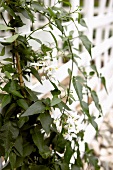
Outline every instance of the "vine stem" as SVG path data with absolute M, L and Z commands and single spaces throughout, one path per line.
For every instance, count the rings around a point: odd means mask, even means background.
M 6 25 L 7 27 L 8 25 L 2 13 L 1 12 L 1 16 L 3 20 Z
M 22 71 L 20 63 L 20 57 L 17 51 L 15 54 L 16 59 L 16 63 L 19 76 L 19 80 L 21 88 L 22 87 L 24 87 L 24 83 L 22 75 Z
M 35 32 L 46 27 L 46 26 L 50 24 L 48 23 L 43 26 L 37 29 L 36 29 L 30 33 L 27 37 L 27 39 Z
M 71 72 L 70 77 L 69 86 L 67 94 L 66 103 L 68 102 L 69 98 L 69 96 L 71 88 L 72 81 L 73 71 L 74 64 L 73 59 L 74 61 L 74 56 L 72 50 L 72 49 L 69 38 L 67 40 L 69 47 L 69 48 L 72 58 Z M 66 38 L 66 35 L 64 31 L 63 32 L 63 33 Z

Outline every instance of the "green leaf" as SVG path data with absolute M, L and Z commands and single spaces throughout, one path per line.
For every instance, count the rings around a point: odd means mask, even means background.
M 101 83 L 103 84 L 106 91 L 108 93 L 106 85 L 106 81 L 105 77 L 100 77 L 101 79 Z
M 48 135 L 50 132 L 50 126 L 52 123 L 52 119 L 49 113 L 47 112 L 45 113 L 40 114 L 40 120 L 43 128 Z
M 87 28 L 87 26 L 85 20 L 82 18 L 81 17 L 79 24 L 82 25 L 82 26 Z
M 77 82 L 76 77 L 73 77 L 73 85 L 78 97 L 81 103 L 83 96 L 82 89 L 83 89 L 82 85 L 78 80 Z
M 62 1 L 65 5 L 66 3 L 66 6 L 72 7 L 71 3 L 66 0 L 61 0 L 61 3 Z
M 2 108 L 6 106 L 6 105 L 10 103 L 12 98 L 11 97 L 9 94 L 5 94 L 2 100 L 2 107 L 1 105 Z
M 16 107 L 17 106 L 16 103 L 10 103 L 12 104 L 8 107 L 10 108 L 7 108 L 7 110 L 5 114 L 5 119 L 9 119 L 10 116 L 15 113 Z
M 43 113 L 45 111 L 46 107 L 42 102 L 43 101 L 38 101 L 36 102 L 29 107 L 24 113 L 25 114 L 21 115 L 21 117 L 28 116 L 36 114 Z
M 13 90 L 9 90 L 11 91 L 9 92 L 15 96 L 22 98 L 24 98 L 19 91 Z
M 20 129 L 29 119 L 29 117 L 19 117 L 18 126 Z
M 32 39 L 36 41 L 40 44 L 42 44 L 42 42 L 38 39 L 31 36 L 30 35 L 30 39 Z
M 82 14 L 78 12 L 78 16 L 77 20 L 78 18 L 78 23 L 80 23 L 81 15 Z
M 43 165 L 32 165 L 31 167 L 30 165 L 30 170 L 51 170 L 49 168 Z
M 66 150 L 64 156 L 65 162 L 69 164 L 70 162 L 70 160 L 74 152 L 73 151 L 73 150 L 71 146 L 71 142 L 69 140 L 66 145 Z
M 99 78 L 99 74 L 97 70 L 96 66 L 93 62 L 93 59 L 91 62 L 91 65 L 90 65 L 92 69 L 96 72 L 96 73 Z
M 7 61 L 12 63 L 13 61 L 13 59 L 11 58 L 5 58 L 4 61 Z
M 30 67 L 31 72 L 38 80 L 42 85 L 41 77 L 38 72 L 34 67 Z
M 13 145 L 14 138 L 15 139 L 16 139 L 19 133 L 19 129 L 18 129 L 16 124 L 10 121 L 8 121 L 1 127 L 0 132 L 0 139 L 4 141 L 4 147 L 6 152 L 8 152 L 8 151 Z
M 83 110 L 86 114 L 88 117 L 89 118 L 90 118 L 89 109 L 88 103 L 87 103 L 83 101 L 81 101 L 81 106 Z
M 51 105 L 52 107 L 60 103 L 61 101 L 61 99 L 59 98 L 56 97 L 58 96 L 53 96 L 53 98 L 51 102 Z
M 95 167 L 95 170 L 100 170 L 100 168 L 98 164 L 98 158 L 92 155 L 87 157 L 89 158 L 89 163 Z
M 28 96 L 29 99 L 30 97 L 30 100 L 35 101 L 39 100 L 38 99 L 38 98 L 35 93 L 35 92 L 30 89 L 27 87 L 25 87 L 26 90 L 30 96 L 31 97 Z
M 10 30 L 14 30 L 14 28 L 6 26 L 7 25 L 0 24 L 0 31 L 5 31 Z
M 28 156 L 32 153 L 34 149 L 33 145 L 29 144 L 31 143 L 26 143 L 23 148 L 23 155 L 24 157 Z
M 97 132 L 98 130 L 98 125 L 95 121 L 95 119 L 94 121 L 95 117 L 91 117 L 90 120 L 90 122 L 95 129 Z
M 84 83 L 85 82 L 84 78 L 80 76 L 76 76 L 76 80 L 80 82 L 80 83 Z
M 12 65 L 12 63 L 7 63 L 9 64 L 5 64 L 2 68 L 2 72 L 3 72 L 7 71 L 8 73 L 7 74 L 16 72 L 15 71 L 15 70 Z M 11 76 L 10 74 L 9 76 Z M 10 79 L 12 79 L 11 77 Z M 8 76 L 7 75 L 7 77 L 8 77 Z
M 58 20 L 55 20 L 56 25 L 59 30 L 63 33 L 63 27 L 60 20 L 56 19 Z
M 15 148 L 22 157 L 23 155 L 23 141 L 22 136 L 18 136 L 18 137 L 15 142 L 14 146 Z
M 56 16 L 51 7 L 48 7 L 48 9 L 50 16 L 54 18 Z
M 92 76 L 96 73 L 93 71 L 92 71 L 88 74 L 91 76 Z
M 16 154 L 13 152 L 11 152 L 9 156 L 9 160 L 11 165 L 12 170 L 15 168 L 16 160 Z
M 72 165 L 71 169 L 72 168 L 71 170 L 81 170 L 81 168 L 75 165 Z
M 61 170 L 69 170 L 69 164 L 67 163 L 61 163 L 60 167 L 61 165 Z
M 57 140 L 55 144 L 56 146 L 56 151 L 58 151 L 60 153 L 64 153 L 65 149 L 66 143 L 67 142 L 65 138 L 60 134 L 57 138 Z
M 27 100 L 22 99 L 18 99 L 20 100 L 17 100 L 17 104 L 22 108 L 25 110 L 27 110 L 29 106 L 28 105 L 26 101 Z
M 10 25 L 13 27 L 21 27 L 26 24 L 24 23 L 23 22 L 20 16 L 15 16 L 15 18 L 12 18 L 10 21 Z
M 98 97 L 96 92 L 93 90 L 92 92 L 91 90 L 91 95 L 95 104 L 95 105 L 100 112 L 102 112 L 101 106 L 100 106 Z
M 14 9 L 12 9 L 8 6 L 10 5 L 8 5 L 4 3 L 3 2 L 3 6 L 6 11 L 7 9 L 7 11 L 12 17 L 16 17 L 16 12 L 15 14 Z
M 37 11 L 49 12 L 46 10 L 46 8 L 45 8 L 40 4 L 38 3 L 40 2 L 32 1 L 31 3 L 31 7 L 35 9 Z
M 26 158 L 17 156 L 16 159 L 16 164 L 15 168 L 17 168 L 23 165 L 23 163 L 25 159 Z
M 0 53 L 0 56 L 4 56 L 5 54 L 5 47 L 3 47 Z
M 58 43 L 56 38 L 52 32 L 50 31 L 49 31 L 53 38 L 55 42 L 56 46 L 57 50 L 58 48 Z
M 5 39 L 5 42 L 10 43 L 14 42 L 17 38 L 18 38 L 19 34 L 16 34 L 10 37 Z
M 4 72 L 5 76 L 9 79 L 12 79 L 12 77 L 8 71 L 6 71 Z
M 92 58 L 91 49 L 92 43 L 90 41 L 87 36 L 83 35 L 82 36 L 79 32 L 79 37 L 86 49 Z
M 72 110 L 66 105 L 66 102 L 65 104 L 62 100 L 61 102 L 57 104 L 57 107 L 60 109 L 61 113 L 64 109 L 70 111 Z
M 47 55 L 47 52 L 52 51 L 52 48 L 49 47 L 44 44 L 42 44 L 41 47 L 42 52 L 46 55 Z
M 61 94 L 61 91 L 57 89 L 53 89 L 55 90 L 51 90 L 52 95 L 55 96 L 59 96 L 57 95 Z
M 71 78 L 72 73 L 71 69 L 68 68 L 68 73 Z
M 37 131 L 37 129 L 34 129 L 34 131 L 32 135 L 33 140 L 36 146 L 38 147 L 39 151 L 39 152 L 44 159 L 46 159 L 50 156 L 51 152 L 49 149 L 49 148 L 46 144 L 45 146 L 44 139 L 43 133 L 42 135 L 40 131 Z

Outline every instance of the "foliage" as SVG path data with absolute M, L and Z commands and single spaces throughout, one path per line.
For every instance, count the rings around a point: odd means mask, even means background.
M 9 163 L 3 170 L 15 169 L 20 170 L 28 169 L 31 170 L 39 169 L 50 170 L 56 170 L 83 169 L 83 161 L 94 166 L 96 170 L 100 169 L 99 168 L 97 159 L 93 156 L 93 152 L 89 149 L 87 143 L 85 146 L 84 156 L 81 156 L 80 147 L 80 141 L 83 141 L 85 131 L 77 129 L 77 121 L 71 114 L 71 110 L 70 105 L 74 102 L 79 101 L 81 108 L 81 112 L 83 116 L 83 122 L 91 123 L 94 128 L 98 131 L 98 127 L 93 116 L 89 113 L 89 107 L 90 103 L 85 98 L 91 97 L 100 113 L 102 112 L 96 92 L 89 87 L 86 81 L 95 74 L 99 75 L 95 66 L 91 65 L 92 70 L 89 74 L 83 67 L 79 67 L 79 57 L 77 53 L 73 52 L 74 47 L 73 42 L 73 30 L 67 36 L 65 23 L 73 22 L 78 33 L 78 37 L 81 41 L 88 52 L 91 56 L 91 43 L 88 38 L 79 31 L 76 23 L 72 16 L 73 13 L 80 14 L 79 8 L 75 9 L 75 11 L 71 11 L 71 4 L 67 1 L 63 0 L 63 3 L 69 6 L 70 10 L 67 11 L 61 7 L 57 7 L 57 3 L 62 3 L 62 1 L 57 2 L 54 6 L 48 7 L 43 3 L 33 0 L 21 0 L 17 1 L 13 0 L 0 0 L 0 6 L 2 6 L 1 16 L 3 20 L 4 24 L 0 24 L 0 30 L 9 32 L 11 36 L 7 38 L 1 38 L 0 41 L 2 48 L 0 56 L 4 56 L 4 59 L 0 61 L 1 76 L 0 89 L 1 89 L 0 96 L 1 105 L 0 124 L 0 156 L 3 156 L 6 161 L 9 157 Z M 29 76 L 33 75 L 38 80 L 40 84 L 43 84 L 42 78 L 40 74 L 40 70 L 33 66 L 34 63 L 46 62 L 46 57 L 48 56 L 50 60 L 53 60 L 53 50 L 57 48 L 57 52 L 64 55 L 67 51 L 69 57 L 72 61 L 72 68 L 68 70 L 70 78 L 69 85 L 64 98 L 66 98 L 66 102 L 64 102 L 61 96 L 61 91 L 54 81 L 48 74 L 44 73 L 44 76 L 50 81 L 53 86 L 54 90 L 51 91 L 52 98 L 39 98 L 39 94 L 28 88 L 24 82 L 24 80 L 29 81 Z M 39 14 L 47 19 L 48 22 L 40 28 L 38 28 L 27 35 L 23 33 L 18 33 L 18 29 L 26 24 L 22 20 L 22 16 L 30 20 L 32 26 L 35 21 L 35 17 L 34 13 Z M 31 36 L 38 30 L 48 31 L 52 37 L 54 42 L 54 46 L 45 44 L 37 37 Z M 40 50 L 34 51 L 29 42 L 30 40 L 34 40 L 40 46 Z M 56 35 L 53 32 L 56 27 L 60 33 L 60 40 L 63 45 L 63 50 L 59 45 Z M 80 76 L 73 76 L 73 69 L 75 63 L 80 72 Z M 56 120 L 51 113 L 57 110 L 60 111 L 60 116 Z M 9 15 L 9 21 L 5 20 L 4 15 L 4 11 L 7 11 Z M 79 18 L 80 24 L 86 27 L 85 21 Z M 6 56 L 6 51 L 10 48 L 11 57 Z M 76 94 L 76 98 L 71 91 L 71 86 L 73 86 Z M 69 128 L 72 127 L 73 131 L 69 132 Z M 102 76 L 102 80 L 105 84 L 105 80 Z M 73 156 L 73 162 L 70 160 Z

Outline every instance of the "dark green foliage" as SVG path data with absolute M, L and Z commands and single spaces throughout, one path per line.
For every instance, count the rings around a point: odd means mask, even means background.
M 90 115 L 89 110 L 89 102 L 84 100 L 84 95 L 88 97 L 90 94 L 97 108 L 101 112 L 101 108 L 98 97 L 95 91 L 90 89 L 87 85 L 87 80 L 88 76 L 86 72 L 81 70 L 78 66 L 76 59 L 81 59 L 73 50 L 78 50 L 73 45 L 73 29 L 68 36 L 65 32 L 67 28 L 62 24 L 69 21 L 74 22 L 71 14 L 77 12 L 79 13 L 79 8 L 72 12 L 55 6 L 48 7 L 43 3 L 33 0 L 29 1 L 21 0 L 18 1 L 14 0 L 4 0 L 0 2 L 0 6 L 2 6 L 4 11 L 7 11 L 9 15 L 9 20 L 3 24 L 0 24 L 0 30 L 5 31 L 10 31 L 11 36 L 0 40 L 0 42 L 3 46 L 0 52 L 0 56 L 5 56 L 4 60 L 0 62 L 0 66 L 2 77 L 0 84 L 0 108 L 1 106 L 0 115 L 0 156 L 3 156 L 7 160 L 9 157 L 9 164 L 3 169 L 6 170 L 29 170 L 70 170 L 68 169 L 77 170 L 81 170 L 83 167 L 83 160 L 89 164 L 93 165 L 98 170 L 98 160 L 91 154 L 87 144 L 84 152 L 88 153 L 81 157 L 79 141 L 83 141 L 84 135 L 84 130 L 76 132 L 76 121 L 75 124 L 74 132 L 69 132 L 70 125 L 68 122 L 69 117 L 71 117 L 69 113 L 71 110 L 67 103 L 71 104 L 74 102 L 79 101 L 82 113 L 87 116 L 87 122 L 92 124 L 92 126 L 98 131 L 98 127 L 95 121 L 95 117 Z M 29 77 L 33 76 L 37 79 L 39 83 L 43 84 L 42 78 L 40 72 L 39 67 L 35 67 L 30 63 L 38 63 L 46 61 L 46 56 L 49 56 L 50 60 L 53 60 L 52 53 L 55 47 L 59 53 L 63 53 L 63 57 L 67 57 L 67 61 L 71 59 L 72 61 L 72 68 L 68 69 L 69 77 L 70 77 L 68 89 L 65 90 L 65 95 L 62 99 L 62 93 L 59 87 L 45 72 L 44 76 L 49 80 L 53 87 L 51 91 L 52 98 L 38 98 L 40 93 L 32 91 L 25 85 L 23 80 L 25 79 L 29 82 Z M 36 37 L 32 37 L 32 35 L 36 30 L 26 36 L 24 33 L 20 34 L 17 32 L 18 28 L 26 24 L 22 20 L 22 16 L 30 20 L 32 24 L 35 22 L 34 12 L 49 20 L 47 24 L 38 29 L 44 30 L 47 26 L 50 28 L 48 32 L 53 39 L 54 47 L 52 47 L 48 39 L 48 45 L 41 42 L 41 40 Z M 91 43 L 87 37 L 78 31 L 80 39 L 91 56 Z M 60 38 L 63 45 L 63 50 L 60 46 L 56 36 L 53 32 L 55 26 L 60 32 Z M 40 45 L 40 51 L 34 51 L 32 47 L 29 43 L 29 40 L 33 40 Z M 73 76 L 73 66 L 74 62 L 81 72 L 81 76 Z M 92 76 L 96 73 L 99 78 L 99 74 L 95 65 L 91 61 L 91 66 L 92 70 L 89 75 Z M 61 116 L 56 120 L 51 116 L 55 110 L 59 109 Z M 71 4 L 66 0 L 59 0 L 58 3 L 63 3 L 64 6 L 71 8 Z M 77 155 L 74 160 L 74 164 L 70 165 L 70 161 L 74 153 Z M 5 52 L 7 48 L 10 48 L 11 57 L 6 56 Z M 101 76 L 101 80 L 107 92 L 105 79 Z M 71 89 L 72 84 L 73 85 L 77 98 L 72 94 Z M 79 18 L 81 25 L 87 27 L 85 21 Z M 73 138 L 67 139 L 67 134 Z M 74 146 L 72 146 L 72 141 L 74 142 Z M 66 98 L 66 102 L 62 100 Z M 84 93 L 84 88 L 86 93 Z

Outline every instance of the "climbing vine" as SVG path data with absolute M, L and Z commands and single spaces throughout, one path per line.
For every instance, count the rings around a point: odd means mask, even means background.
M 74 103 L 79 102 L 81 115 L 83 118 L 81 123 L 93 124 L 92 125 L 98 132 L 98 126 L 95 121 L 95 117 L 90 114 L 89 107 L 90 103 L 88 99 L 92 98 L 99 112 L 99 116 L 101 115 L 102 111 L 96 92 L 89 87 L 87 82 L 93 75 L 97 75 L 102 81 L 105 87 L 105 79 L 100 76 L 93 62 L 91 54 L 91 43 L 87 36 L 81 33 L 78 28 L 77 24 L 80 24 L 86 27 L 85 21 L 80 17 L 80 8 L 78 7 L 73 11 L 71 10 L 71 5 L 68 1 L 63 0 L 63 3 L 69 6 L 70 10 L 68 11 L 61 7 L 57 7 L 58 3 L 62 3 L 62 1 L 59 1 L 50 7 L 41 2 L 33 0 L 21 0 L 17 1 L 13 0 L 0 0 L 1 16 L 4 24 L 0 24 L 0 30 L 9 33 L 9 37 L 0 37 L 1 49 L 0 55 L 2 58 L 0 61 L 0 101 L 1 105 L 0 124 L 0 157 L 1 155 L 8 164 L 2 168 L 5 170 L 13 169 L 20 170 L 28 169 L 31 170 L 39 169 L 50 170 L 73 170 L 77 169 L 79 170 L 83 169 L 85 162 L 93 166 L 98 170 L 99 167 L 97 158 L 93 155 L 93 151 L 89 148 L 87 143 L 84 144 L 85 148 L 83 153 L 81 153 L 80 146 L 80 142 L 84 140 L 84 129 L 79 129 L 78 126 L 79 112 L 71 110 L 71 105 Z M 49 67 L 54 58 L 53 53 L 55 49 L 57 51 L 56 58 L 67 57 L 67 59 L 71 61 L 71 68 L 68 69 L 69 77 L 69 84 L 67 88 L 65 86 L 65 94 L 62 97 L 61 84 L 51 76 L 51 71 L 46 63 L 44 66 L 43 64 L 49 61 Z M 68 27 L 65 23 L 68 25 L 69 21 L 73 23 L 76 31 L 78 32 L 78 38 L 91 56 L 91 70 L 89 73 L 84 66 L 79 66 L 79 60 L 82 60 L 79 56 L 77 47 L 75 47 L 73 42 L 74 40 L 73 31 L 71 31 L 67 34 Z M 35 77 L 39 83 L 43 85 L 43 79 L 48 79 L 54 88 L 50 92 L 52 97 L 44 97 L 40 98 L 40 93 L 33 91 L 26 85 L 26 81 L 29 81 L 31 76 Z M 47 20 L 46 24 L 28 33 L 23 32 L 19 33 L 18 28 L 23 27 L 26 23 L 23 22 L 22 17 L 30 20 L 32 28 L 35 21 L 35 14 L 39 14 Z M 43 43 L 39 37 L 33 37 L 33 34 L 41 30 L 51 35 L 53 41 L 52 45 L 48 38 L 48 43 Z M 40 49 L 34 50 L 30 44 L 30 39 L 36 42 Z M 79 75 L 74 75 L 73 70 L 76 66 L 79 72 Z M 9 18 L 7 21 L 4 16 L 4 12 L 8 12 Z M 75 12 L 78 16 L 75 21 L 72 16 Z M 54 34 L 54 29 L 58 29 L 59 35 Z M 57 36 L 60 38 L 60 46 Z

